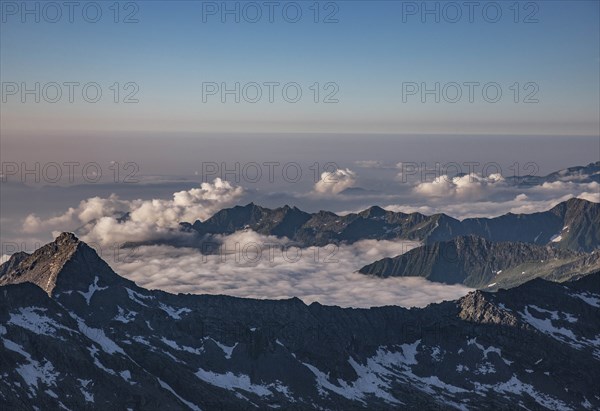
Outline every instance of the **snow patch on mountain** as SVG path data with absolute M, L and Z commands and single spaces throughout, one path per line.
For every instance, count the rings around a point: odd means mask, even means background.
M 151 296 L 146 296 L 137 292 L 134 291 L 128 288 L 125 288 L 128 294 L 129 298 L 138 304 L 144 306 L 144 307 L 148 307 L 149 306 L 142 301 L 140 301 L 144 299 L 147 300 L 151 300 L 155 297 Z
M 162 336 L 161 340 L 164 344 L 178 351 L 182 351 L 187 352 L 194 354 L 199 355 L 203 353 L 203 348 L 194 348 L 187 346 L 181 346 L 174 341 L 168 339 Z
M 555 326 L 552 321 L 559 319 L 557 312 L 550 312 L 535 306 L 526 306 L 524 312 L 519 312 L 523 320 L 541 332 L 546 334 L 562 342 L 567 343 L 574 347 L 574 348 L 581 349 L 582 345 L 577 342 L 577 338 L 572 331 L 563 327 Z M 529 308 L 533 309 L 540 312 L 546 312 L 551 314 L 551 318 L 540 318 L 531 314 Z
M 552 397 L 539 392 L 532 386 L 519 380 L 514 374 L 508 381 L 496 384 L 490 385 L 475 383 L 476 390 L 481 392 L 492 391 L 518 395 L 527 394 L 543 407 L 550 409 L 564 411 L 568 411 L 572 409 L 563 402 Z
M 235 348 L 237 347 L 238 343 L 236 343 L 232 346 L 228 346 L 224 344 L 223 344 L 216 340 L 210 337 L 205 337 L 205 339 L 209 339 L 210 340 L 214 343 L 222 350 L 225 355 L 226 360 L 227 359 L 231 359 L 232 354 Z
M 134 320 L 136 316 L 139 313 L 132 311 L 128 311 L 126 312 L 122 307 L 118 306 L 117 305 L 118 313 L 114 318 L 115 321 L 118 321 L 126 324 L 129 323 Z
M 593 294 L 589 292 L 580 292 L 582 293 L 577 293 L 569 294 L 573 297 L 579 298 L 588 304 L 595 307 L 600 308 L 600 296 Z
M 93 284 L 90 284 L 87 292 L 78 291 L 84 298 L 85 299 L 88 306 L 89 306 L 91 299 L 95 292 L 107 289 L 109 287 L 99 287 L 97 283 L 98 283 L 99 278 L 96 276 Z
M 229 390 L 240 389 L 257 395 L 262 397 L 274 395 L 267 385 L 253 384 L 249 376 L 242 374 L 235 374 L 232 372 L 227 372 L 223 374 L 205 370 L 201 368 L 194 374 L 200 379 L 210 384 Z
M 178 310 L 165 304 L 161 303 L 159 303 L 159 308 L 165 312 L 172 318 L 178 320 L 182 319 L 181 318 L 181 314 L 187 313 L 191 312 L 191 310 L 187 308 L 182 308 Z
M 56 386 L 56 380 L 59 375 L 55 370 L 51 362 L 44 360 L 43 364 L 33 359 L 30 354 L 25 351 L 21 346 L 10 340 L 4 339 L 3 340 L 4 347 L 23 356 L 28 362 L 20 365 L 16 369 L 17 372 L 29 387 L 30 391 L 33 395 L 37 395 L 36 391 L 40 382 L 47 386 Z
M 168 384 L 161 380 L 161 379 L 157 378 L 158 381 L 160 386 L 165 389 L 172 393 L 172 394 L 189 408 L 193 411 L 202 411 L 199 407 L 192 403 L 184 399 L 173 390 Z
M 78 327 L 80 332 L 92 341 L 99 345 L 106 353 L 111 354 L 119 353 L 126 356 L 125 352 L 116 343 L 106 336 L 103 330 L 87 326 L 85 322 L 74 314 L 70 313 L 71 317 L 72 317 L 77 321 Z
M 7 323 L 26 329 L 36 334 L 45 335 L 61 339 L 64 339 L 56 334 L 60 330 L 64 330 L 73 333 L 76 331 L 62 325 L 42 313 L 46 311 L 46 309 L 37 307 L 26 307 L 24 308 L 19 308 L 18 313 L 10 313 L 10 317 Z
M 90 386 L 91 383 L 92 385 L 92 380 L 77 379 L 81 386 L 80 390 L 86 402 L 94 403 L 94 397 L 93 393 L 90 392 L 88 386 Z
M 318 390 L 322 396 L 328 395 L 326 390 L 333 392 L 348 399 L 358 401 L 366 405 L 365 399 L 367 395 L 372 395 L 392 404 L 405 404 L 389 393 L 391 377 L 398 374 L 397 368 L 402 364 L 406 366 L 417 364 L 416 356 L 418 347 L 421 341 L 417 339 L 416 343 L 400 345 L 400 351 L 391 351 L 386 347 L 379 347 L 375 355 L 367 359 L 366 364 L 359 364 L 353 357 L 348 360 L 358 376 L 354 382 L 348 382 L 341 379 L 331 383 L 329 373 L 325 373 L 313 365 L 307 363 L 303 363 L 315 376 Z

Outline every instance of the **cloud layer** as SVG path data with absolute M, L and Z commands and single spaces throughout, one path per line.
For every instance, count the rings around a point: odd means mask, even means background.
M 322 304 L 349 307 L 367 307 L 387 305 L 414 306 L 421 307 L 434 302 L 459 298 L 471 290 L 461 285 L 447 285 L 430 282 L 421 278 L 378 278 L 355 273 L 362 266 L 378 259 L 398 255 L 414 247 L 418 243 L 366 240 L 337 248 L 332 245 L 325 247 L 313 247 L 301 250 L 296 248 L 282 249 L 270 245 L 281 241 L 249 231 L 236 233 L 223 239 L 226 245 L 220 254 L 207 256 L 200 255 L 197 250 L 167 246 L 145 246 L 135 249 L 126 259 L 108 261 L 117 272 L 147 288 L 161 289 L 165 291 L 204 294 L 224 294 L 233 296 L 266 299 L 279 299 L 297 297 L 308 303 L 317 301 Z
M 286 239 L 262 236 L 250 230 L 219 238 L 223 251 L 217 255 L 203 256 L 195 249 L 164 246 L 145 246 L 121 253 L 119 258 L 109 255 L 102 255 L 120 273 L 146 287 L 175 292 L 222 294 L 258 298 L 289 298 L 295 295 L 308 303 L 315 301 L 325 304 L 360 307 L 384 305 L 424 306 L 429 303 L 459 297 L 469 290 L 464 287 L 432 283 L 420 278 L 400 278 L 380 279 L 357 274 L 356 270 L 376 260 L 401 254 L 414 243 L 367 240 L 338 248 L 328 247 L 303 249 L 285 248 Z M 354 212 L 379 203 L 389 210 L 430 214 L 441 212 L 460 218 L 479 216 L 497 216 L 508 212 L 527 213 L 548 210 L 558 203 L 575 196 L 600 203 L 600 183 L 566 173 L 557 180 L 529 186 L 515 185 L 498 174 L 443 176 L 434 181 L 402 184 L 392 179 L 396 191 L 343 191 L 357 185 L 358 175 L 348 168 L 322 174 L 320 181 L 303 193 L 286 193 L 285 201 L 294 204 L 325 204 L 325 209 L 337 211 L 358 207 Z M 75 231 L 85 241 L 105 248 L 116 243 L 179 239 L 192 235 L 179 231 L 179 222 L 205 220 L 219 210 L 237 203 L 250 194 L 261 195 L 259 190 L 248 190 L 219 179 L 196 188 L 175 192 L 170 199 L 125 200 L 116 195 L 89 198 L 61 214 L 47 219 L 31 214 L 24 219 L 22 231 L 32 236 L 54 230 Z M 365 162 L 362 166 L 368 168 L 384 167 L 375 162 Z M 361 176 L 360 181 L 372 188 L 374 182 Z M 262 203 L 260 196 L 251 200 Z

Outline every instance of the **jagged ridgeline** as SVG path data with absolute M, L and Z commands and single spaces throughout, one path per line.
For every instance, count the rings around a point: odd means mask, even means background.
M 395 306 L 366 309 L 348 309 L 304 303 L 296 298 L 279 301 L 246 299 L 223 296 L 172 294 L 144 289 L 115 273 L 91 248 L 71 234 L 65 234 L 31 254 L 18 253 L 0 267 L 0 405 L 6 410 L 127 410 L 243 410 L 250 409 L 335 410 L 524 409 L 572 410 L 600 408 L 600 272 L 560 284 L 537 279 L 521 286 L 492 293 L 476 291 L 460 299 L 413 310 Z
M 432 281 L 450 284 L 461 284 L 477 288 L 509 288 L 539 277 L 554 281 L 563 281 L 600 270 L 600 252 L 596 251 L 589 253 L 572 251 L 568 249 L 517 242 L 491 242 L 481 237 L 473 236 L 466 236 L 418 247 L 396 257 L 382 259 L 361 268 L 359 272 L 363 274 L 385 277 L 420 276 Z
M 529 214 L 507 214 L 494 218 L 470 218 L 460 221 L 444 214 L 428 216 L 418 213 L 405 214 L 388 211 L 375 206 L 356 214 L 340 215 L 324 211 L 312 214 L 287 206 L 273 210 L 252 204 L 222 210 L 204 222 L 197 221 L 193 224 L 182 223 L 182 229 L 196 233 L 205 240 L 215 234 L 231 234 L 242 229 L 250 229 L 262 234 L 283 237 L 303 246 L 351 243 L 364 239 L 391 240 L 419 240 L 425 244 L 402 255 L 377 261 L 358 269 L 360 273 L 381 277 L 402 276 L 420 276 L 432 281 L 451 284 L 460 283 L 470 287 L 495 289 L 513 287 L 538 277 L 556 281 L 565 281 L 600 269 L 600 204 L 572 197 L 547 211 Z
M 494 218 L 468 218 L 460 221 L 444 214 L 424 215 L 420 213 L 407 214 L 388 211 L 376 206 L 360 212 L 341 216 L 331 212 L 323 211 L 312 214 L 287 206 L 275 209 L 264 208 L 252 203 L 221 210 L 207 220 L 180 224 L 183 230 L 195 232 L 202 236 L 217 234 L 230 234 L 243 229 L 250 229 L 261 234 L 285 237 L 302 246 L 322 246 L 332 243 L 351 243 L 364 239 L 390 240 L 399 239 L 416 240 L 429 244 L 440 241 L 447 241 L 460 236 L 475 235 L 494 242 L 522 242 L 540 245 L 550 244 L 555 247 L 588 252 L 600 247 L 600 204 L 573 198 L 559 204 L 547 211 L 529 214 L 507 214 Z

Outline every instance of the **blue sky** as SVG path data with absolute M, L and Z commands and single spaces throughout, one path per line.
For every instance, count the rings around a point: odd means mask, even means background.
M 4 95 L 2 106 L 2 134 L 105 132 L 315 132 L 497 134 L 598 134 L 600 48 L 599 1 L 556 1 L 518 2 L 519 22 L 515 23 L 514 2 L 498 1 L 503 14 L 497 23 L 486 22 L 496 14 L 487 1 L 480 2 L 470 23 L 462 6 L 463 17 L 456 23 L 448 22 L 441 13 L 439 24 L 429 15 L 424 23 L 419 15 L 402 15 L 409 7 L 444 7 L 445 2 L 355 1 L 319 2 L 319 23 L 314 23 L 314 1 L 278 2 L 273 24 L 267 20 L 267 8 L 261 7 L 264 16 L 256 23 L 245 22 L 243 13 L 238 24 L 231 15 L 222 23 L 220 14 L 202 16 L 207 7 L 222 7 L 223 2 L 181 1 L 137 1 L 136 23 L 115 23 L 111 2 L 99 2 L 103 15 L 97 23 L 86 22 L 80 9 L 75 10 L 73 24 L 68 21 L 66 8 L 57 24 L 46 21 L 42 12 L 39 24 L 30 14 L 23 23 L 19 14 L 22 7 L 34 8 L 36 2 L 2 2 L 0 68 L 3 87 L 8 83 L 27 84 L 57 82 L 99 83 L 104 97 L 96 104 L 87 103 L 76 93 L 74 103 L 68 103 L 65 96 L 57 103 L 21 101 L 19 95 Z M 258 103 L 221 101 L 219 94 L 202 99 L 203 82 L 232 85 L 258 82 L 264 95 Z M 418 94 L 402 100 L 403 82 L 429 86 L 459 83 L 464 96 L 456 103 L 423 101 Z M 268 102 L 263 82 L 297 83 L 303 91 L 298 103 L 287 103 L 276 90 L 274 102 Z M 468 102 L 463 82 L 497 83 L 503 92 L 500 102 L 488 103 L 476 89 L 474 103 Z M 297 23 L 286 22 L 280 9 L 298 4 L 303 14 Z M 125 104 L 120 100 L 134 88 L 122 89 L 126 82 L 136 83 L 138 103 Z M 337 86 L 337 104 L 320 101 Z M 114 103 L 110 86 L 118 81 L 120 86 L 119 103 Z M 127 2 L 121 2 L 119 20 L 134 10 Z M 522 103 L 523 98 L 534 90 L 539 103 Z M 319 103 L 314 103 L 313 83 L 319 82 Z M 338 22 L 326 24 L 320 21 L 331 12 Z M 519 103 L 514 102 L 514 82 L 520 87 Z M 522 22 L 530 12 L 537 23 Z M 7 3 L 16 4 L 19 9 L 15 15 Z M 235 8 L 237 2 L 227 2 L 228 7 Z M 238 2 L 240 10 L 247 2 Z

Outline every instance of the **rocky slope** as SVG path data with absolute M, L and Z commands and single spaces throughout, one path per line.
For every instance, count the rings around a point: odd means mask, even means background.
M 84 243 L 79 241 L 72 233 L 63 233 L 53 242 L 45 245 L 30 255 L 25 253 L 15 253 L 4 265 L 0 266 L 0 285 L 11 284 L 18 284 L 28 282 L 35 284 L 51 296 L 56 288 L 61 286 L 66 277 L 71 281 L 66 285 L 67 289 L 73 286 L 73 281 L 77 282 L 76 286 L 86 286 L 95 279 L 91 272 L 98 271 L 104 273 L 104 280 L 112 283 L 116 282 L 127 281 L 114 273 L 104 261 L 98 258 L 96 252 Z
M 312 214 L 287 206 L 275 209 L 264 208 L 252 203 L 222 210 L 204 222 L 182 223 L 181 228 L 188 231 L 194 231 L 203 239 L 215 234 L 231 234 L 238 230 L 249 229 L 262 234 L 288 238 L 292 241 L 303 246 L 322 246 L 332 243 L 351 243 L 364 239 L 392 240 L 397 239 L 417 240 L 429 244 L 439 241 L 446 241 L 459 236 L 476 235 L 491 241 L 513 241 L 552 246 L 578 251 L 592 251 L 600 247 L 600 204 L 574 198 L 556 206 L 548 211 L 529 214 L 508 214 L 494 218 L 471 218 L 460 221 L 443 214 L 428 216 L 418 213 L 407 214 L 391 212 L 375 206 L 361 212 L 340 216 L 330 212 L 322 211 Z
M 361 268 L 359 273 L 381 277 L 408 276 L 420 276 L 432 281 L 453 284 L 458 283 L 477 288 L 509 288 L 539 277 L 555 281 L 565 281 L 571 277 L 600 270 L 600 252 L 594 252 L 590 254 L 546 246 L 514 242 L 491 242 L 481 237 L 467 236 L 415 248 L 399 256 L 380 260 Z
M 113 272 L 91 249 L 72 235 L 63 234 L 53 243 L 28 256 L 18 256 L 1 266 L 0 314 L 0 402 L 6 410 L 62 409 L 229 410 L 282 408 L 294 410 L 485 409 L 599 409 L 600 403 L 600 272 L 563 284 L 536 280 L 510 290 L 491 293 L 476 291 L 457 301 L 431 305 L 423 309 L 407 309 L 392 306 L 368 309 L 344 309 L 313 304 L 308 306 L 297 299 L 274 301 L 203 295 L 175 295 L 143 289 Z
M 13 270 L 20 262 L 29 256 L 27 252 L 20 251 L 12 254 L 10 259 L 4 264 L 0 265 L 0 281 L 3 276 L 8 272 Z

